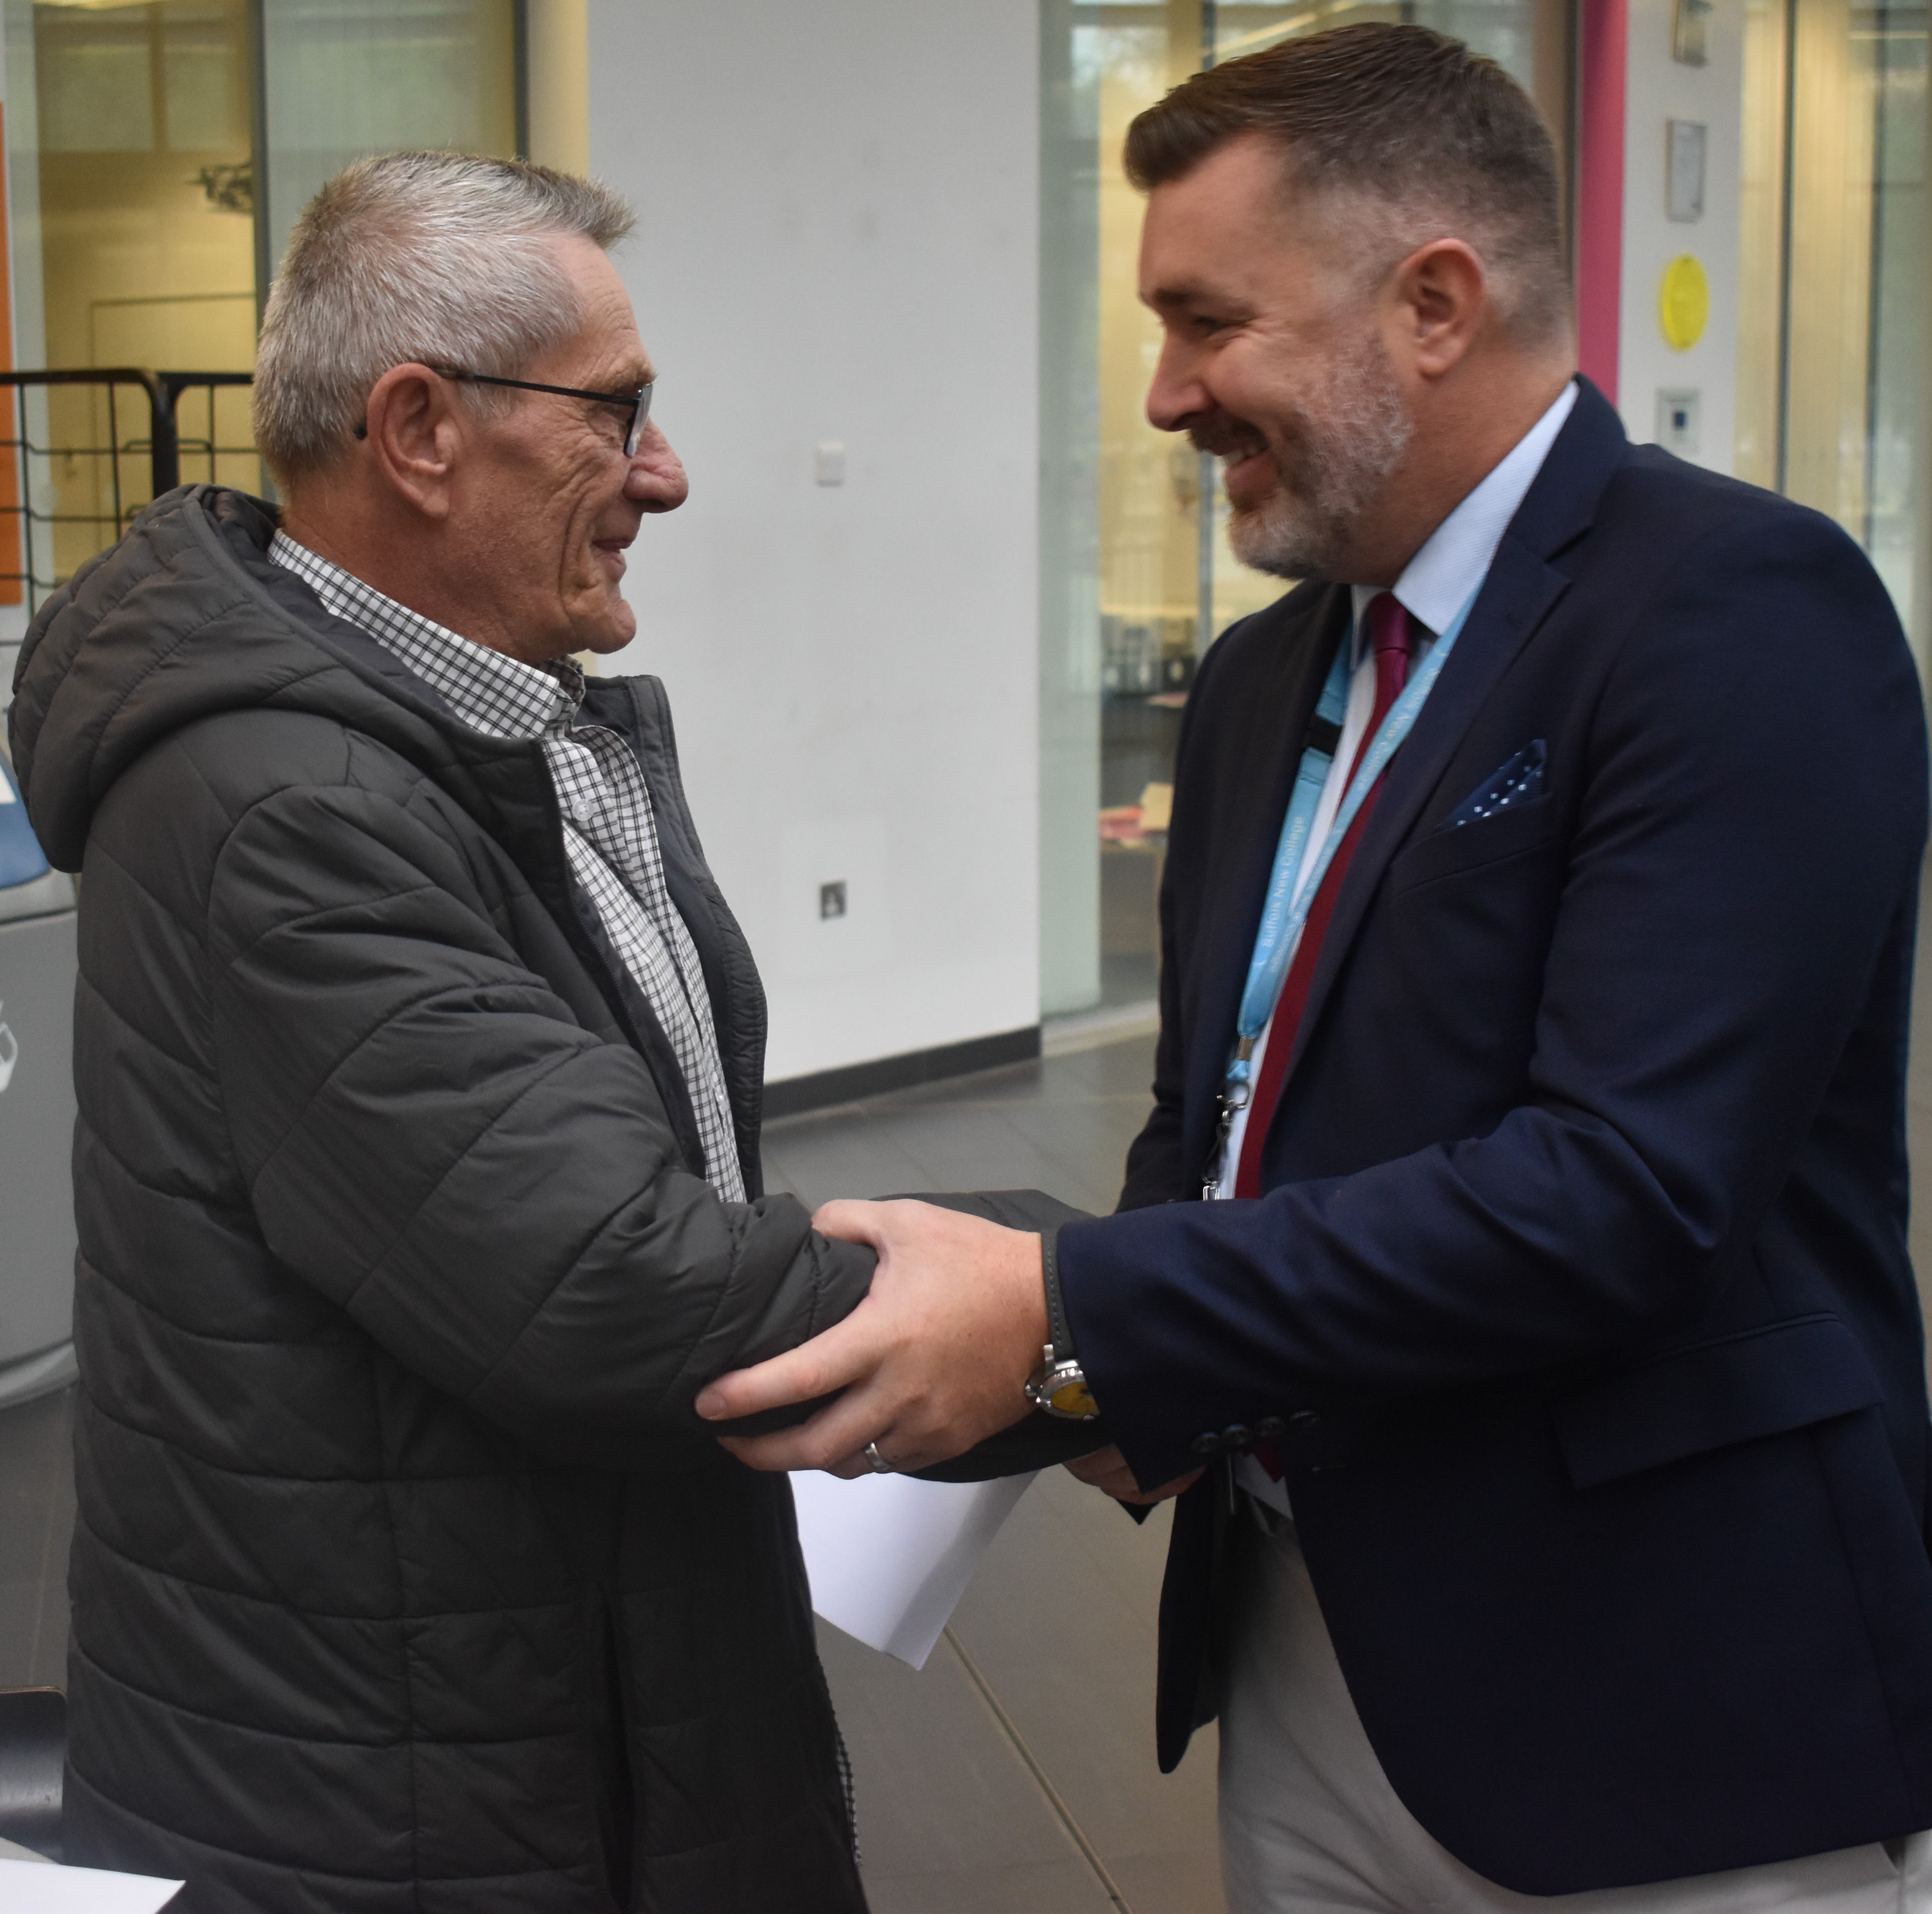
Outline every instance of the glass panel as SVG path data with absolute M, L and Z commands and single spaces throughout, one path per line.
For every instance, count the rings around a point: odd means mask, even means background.
M 1042 1012 L 1052 1016 L 1150 1000 L 1158 984 L 1156 910 L 1176 737 L 1199 652 L 1226 624 L 1278 598 L 1282 584 L 1241 568 L 1229 552 L 1218 464 L 1146 423 L 1144 399 L 1159 350 L 1159 328 L 1136 293 L 1141 201 L 1121 176 L 1118 158 L 1128 122 L 1209 57 L 1225 59 L 1344 20 L 1412 19 L 1459 36 L 1498 60 L 1537 94 L 1559 134 L 1568 124 L 1568 11 L 1564 0 L 1412 0 L 1412 4 L 1202 4 L 1202 0 L 1046 0 L 1042 236 Z
M 444 148 L 510 157 L 517 152 L 514 0 L 266 0 L 263 11 L 268 81 L 268 257 L 278 261 L 289 230 L 309 198 L 329 178 L 356 158 L 388 150 Z
M 1739 308 L 1734 472 L 1749 482 L 1774 490 L 1779 484 L 1782 325 L 1780 297 L 1783 256 L 1786 0 L 1744 0 L 1739 237 Z
M 252 368 L 264 260 L 278 254 L 289 226 L 316 186 L 353 157 L 399 147 L 452 147 L 508 155 L 517 149 L 516 6 L 512 0 L 158 0 L 131 6 L 84 0 L 4 0 L 8 154 L 16 347 L 22 368 L 248 374 Z M 20 409 L 1 393 L 0 626 L 13 630 L 20 564 L 11 548 L 20 428 L 34 450 L 26 460 L 34 596 L 106 542 L 149 494 L 149 413 L 140 386 L 36 388 Z M 184 393 L 179 409 L 182 477 L 265 487 L 265 474 L 251 453 L 246 386 L 201 385 Z M 256 148 L 266 127 L 270 163 Z
M 1917 455 L 1927 442 L 1928 260 L 1932 260 L 1926 182 L 1928 7 L 1860 4 L 1851 0 L 1748 0 L 1736 470 L 1832 515 L 1866 548 L 1893 595 L 1924 670 L 1932 652 L 1932 591 L 1928 586 L 1928 512 L 1912 488 Z
M 8 40 L 16 103 L 28 79 L 34 108 L 36 216 L 19 238 L 38 238 L 38 298 L 28 300 L 30 273 L 20 275 L 22 364 L 68 368 L 134 366 L 246 371 L 253 367 L 255 314 L 250 105 L 253 58 L 248 0 L 163 0 L 131 8 L 47 4 L 9 9 Z M 138 389 L 56 388 L 29 406 L 31 437 L 60 448 L 34 479 L 36 508 L 55 518 L 50 548 L 36 554 L 40 577 L 64 576 L 112 536 L 116 518 L 146 499 L 147 414 Z
M 1913 637 L 1922 672 L 1932 661 L 1932 581 L 1928 574 L 1932 514 L 1922 488 L 1914 488 L 1916 456 L 1926 447 L 1932 380 L 1928 375 L 1928 266 L 1932 265 L 1932 202 L 1927 193 L 1928 16 L 1922 5 L 1868 9 L 1869 32 L 1858 34 L 1871 63 L 1874 161 L 1864 541 Z

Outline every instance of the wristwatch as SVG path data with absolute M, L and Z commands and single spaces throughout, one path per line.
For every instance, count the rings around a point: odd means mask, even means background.
M 1088 1422 L 1097 1418 L 1100 1412 L 1079 1362 L 1072 1351 L 1071 1336 L 1060 1290 L 1055 1258 L 1057 1232 L 1042 1234 L 1042 1267 L 1051 1340 L 1043 1346 L 1042 1361 L 1025 1384 L 1025 1395 L 1038 1408 L 1059 1419 Z

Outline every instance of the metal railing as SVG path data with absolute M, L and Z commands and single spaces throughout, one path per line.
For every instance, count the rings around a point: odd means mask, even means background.
M 0 435 L 0 604 L 26 602 L 30 614 L 94 554 L 116 542 L 137 513 L 154 499 L 182 482 L 184 463 L 196 468 L 187 476 L 219 482 L 222 464 L 254 488 L 262 482 L 253 444 L 223 443 L 219 394 L 252 385 L 252 374 L 236 372 L 160 371 L 133 368 L 0 371 L 0 388 L 11 392 L 8 434 Z M 206 394 L 206 432 L 184 433 L 184 402 L 194 394 Z M 245 457 L 253 468 L 244 475 L 234 473 L 234 462 Z
M 258 453 L 253 442 L 221 445 L 218 394 L 224 390 L 244 390 L 252 386 L 253 374 L 238 372 L 162 371 L 157 375 L 167 400 L 174 431 L 176 454 L 176 475 L 166 487 L 160 485 L 160 469 L 156 466 L 156 493 L 189 480 L 202 480 L 211 484 L 222 483 L 218 463 L 223 456 L 246 460 L 256 469 L 244 472 L 240 482 L 251 490 L 261 483 Z M 192 394 L 206 394 L 206 436 L 192 435 L 182 401 Z M 206 472 L 192 469 L 197 460 L 206 460 Z

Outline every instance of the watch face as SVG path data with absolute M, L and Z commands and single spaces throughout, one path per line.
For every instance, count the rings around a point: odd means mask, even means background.
M 1076 1370 L 1050 1388 L 1046 1396 L 1046 1406 L 1060 1416 L 1085 1420 L 1098 1417 L 1099 1407 L 1084 1376 Z

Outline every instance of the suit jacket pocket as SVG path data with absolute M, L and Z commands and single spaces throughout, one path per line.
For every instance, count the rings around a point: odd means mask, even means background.
M 1551 1406 L 1556 1431 L 1573 1486 L 1587 1488 L 1688 1457 L 1802 1427 L 1880 1403 L 1882 1391 L 1857 1340 L 1837 1317 L 1817 1314 L 1666 1353 L 1636 1367 L 1604 1377 Z
M 1547 794 L 1454 828 L 1438 828 L 1408 844 L 1394 860 L 1388 874 L 1391 892 L 1400 892 L 1430 880 L 1477 868 L 1540 847 L 1556 836 L 1559 821 Z

